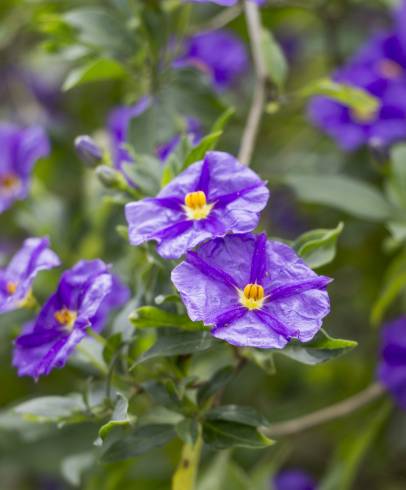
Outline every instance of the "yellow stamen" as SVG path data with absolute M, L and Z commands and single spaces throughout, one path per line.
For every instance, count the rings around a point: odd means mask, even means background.
M 376 118 L 377 112 L 376 110 L 372 110 L 368 109 L 369 110 L 361 109 L 351 109 L 350 113 L 351 113 L 352 118 L 357 122 L 362 123 L 367 123 L 371 122 Z
M 400 78 L 403 75 L 404 71 L 403 67 L 396 62 L 392 60 L 385 58 L 380 61 L 378 65 L 378 70 L 381 75 L 388 79 L 393 80 Z
M 16 292 L 18 284 L 16 282 L 10 281 L 8 283 L 7 281 L 6 288 L 7 292 L 9 295 L 13 295 Z
M 62 309 L 55 312 L 54 314 L 54 318 L 62 325 L 68 328 L 72 328 L 75 322 L 77 317 L 77 313 L 66 308 L 62 308 Z
M 263 305 L 263 303 L 265 298 L 264 293 L 264 289 L 261 285 L 249 283 L 245 286 L 243 291 L 239 290 L 240 299 L 240 303 L 248 309 L 251 310 L 260 309 Z
M 212 204 L 207 204 L 206 194 L 202 191 L 197 191 L 186 194 L 185 198 L 185 202 L 184 209 L 189 220 L 198 220 L 205 219 L 209 214 L 213 206 Z
M 17 175 L 16 175 L 12 173 L 6 173 L 8 174 L 0 175 L 0 190 L 9 191 L 13 190 L 18 187 L 19 187 L 20 183 L 20 180 Z

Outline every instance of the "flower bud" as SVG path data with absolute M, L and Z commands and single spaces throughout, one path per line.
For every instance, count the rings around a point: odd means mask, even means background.
M 103 157 L 103 152 L 99 145 L 88 135 L 82 135 L 75 138 L 74 144 L 78 155 L 82 161 L 86 164 L 90 166 L 95 166 L 99 165 L 102 161 Z
M 102 165 L 97 167 L 96 174 L 100 181 L 105 187 L 109 188 L 122 190 L 127 187 L 125 179 L 123 175 L 118 171 L 106 165 Z

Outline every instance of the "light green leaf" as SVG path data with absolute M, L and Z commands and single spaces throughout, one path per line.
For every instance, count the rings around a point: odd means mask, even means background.
M 198 332 L 175 331 L 159 335 L 157 341 L 153 346 L 153 347 L 143 354 L 141 356 L 132 367 L 151 359 L 158 357 L 164 357 L 190 354 L 207 350 L 212 346 L 214 342 L 213 338 L 209 332 Z
M 220 420 L 239 423 L 253 427 L 264 426 L 268 426 L 269 424 L 268 420 L 256 411 L 254 408 L 236 405 L 223 405 L 209 411 L 206 415 L 206 420 Z
M 331 337 L 322 329 L 311 342 L 305 343 L 300 343 L 293 340 L 288 346 L 281 350 L 274 350 L 274 354 L 282 354 L 301 363 L 309 365 L 314 365 L 328 361 L 344 354 L 348 352 L 357 346 L 357 342 L 350 340 L 338 339 Z
M 28 420 L 39 422 L 61 422 L 59 421 L 70 422 L 79 421 L 87 418 L 86 415 L 86 406 L 81 395 L 77 394 L 72 394 L 65 396 L 48 396 L 36 398 L 23 403 L 15 407 L 14 411 Z
M 123 395 L 117 392 L 117 398 L 111 420 L 102 426 L 99 430 L 99 436 L 102 441 L 105 440 L 108 435 L 115 427 L 122 426 L 126 426 L 130 425 L 135 422 L 136 418 L 132 416 L 131 418 L 128 413 L 128 399 Z
M 122 78 L 127 75 L 124 67 L 118 62 L 112 59 L 102 58 L 75 69 L 71 71 L 65 81 L 64 81 L 62 89 L 66 91 L 83 84 L 88 83 L 105 80 Z
M 235 108 L 231 107 L 230 107 L 225 110 L 215 122 L 212 127 L 210 132 L 211 134 L 216 133 L 219 131 L 223 131 L 225 127 L 229 121 L 235 113 Z
M 195 331 L 202 330 L 206 330 L 201 322 L 192 322 L 187 315 L 178 315 L 174 313 L 171 313 L 153 306 L 144 306 L 139 308 L 132 313 L 129 318 L 134 327 L 143 329 L 144 328 L 153 328 L 172 327 L 184 330 L 190 330 Z
M 271 31 L 263 29 L 261 33 L 261 44 L 262 52 L 268 73 L 272 81 L 279 87 L 283 86 L 284 82 L 286 81 L 288 70 L 288 65 L 283 52 L 274 37 Z
M 62 474 L 68 483 L 72 484 L 71 485 L 79 487 L 81 483 L 83 473 L 87 470 L 91 468 L 95 462 L 95 456 L 89 452 L 84 453 L 76 454 L 66 457 L 62 462 L 61 468 Z
M 217 131 L 203 137 L 199 143 L 193 148 L 187 156 L 184 163 L 183 170 L 185 169 L 193 163 L 202 160 L 207 152 L 214 149 L 218 141 L 222 134 L 222 131 Z
M 404 212 L 406 209 L 406 144 L 394 146 L 391 152 L 391 164 L 390 169 L 391 169 L 386 189 L 388 197 L 394 206 L 398 207 L 402 212 L 399 218 L 403 217 L 406 223 L 406 218 L 404 218 Z
M 361 114 L 372 114 L 379 109 L 380 103 L 378 99 L 361 88 L 339 83 L 327 78 L 323 78 L 312 82 L 299 92 L 300 96 L 307 97 L 317 95 L 324 95 L 353 109 Z
M 369 184 L 341 175 L 309 175 L 287 174 L 282 177 L 283 182 L 292 187 L 301 201 L 325 205 L 338 209 L 358 218 L 374 221 L 381 221 L 385 220 L 391 216 L 393 211 L 391 206 L 384 197 L 382 193 Z
M 102 456 L 102 462 L 109 463 L 124 460 L 143 454 L 157 447 L 161 447 L 171 440 L 175 435 L 175 431 L 173 425 L 163 424 L 157 424 L 155 425 L 147 425 L 135 429 L 133 433 L 113 443 Z
M 336 242 L 344 227 L 343 223 L 339 223 L 335 229 L 318 229 L 307 232 L 298 237 L 293 244 L 293 247 L 303 259 L 311 268 L 315 269 L 329 263 L 334 259 L 336 252 Z

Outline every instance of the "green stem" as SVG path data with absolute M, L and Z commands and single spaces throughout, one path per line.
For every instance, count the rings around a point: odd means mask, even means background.
M 193 445 L 185 443 L 182 449 L 180 461 L 172 479 L 172 490 L 195 490 L 196 486 L 196 481 L 200 459 L 203 442 L 201 432 Z
M 89 363 L 96 369 L 101 372 L 104 376 L 107 376 L 108 372 L 108 371 L 105 365 L 100 362 L 92 353 L 85 348 L 83 344 L 78 344 L 77 349 L 84 357 L 88 359 Z

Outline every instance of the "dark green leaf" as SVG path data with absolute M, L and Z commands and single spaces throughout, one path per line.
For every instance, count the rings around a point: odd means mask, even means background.
M 254 427 L 270 425 L 266 418 L 259 414 L 256 410 L 251 407 L 248 407 L 236 405 L 223 405 L 209 411 L 206 415 L 206 420 L 220 420 L 232 422 L 235 422 Z
M 331 337 L 325 332 L 322 329 L 311 342 L 305 343 L 301 343 L 293 341 L 286 347 L 282 350 L 275 350 L 274 353 L 279 353 L 304 364 L 313 365 L 325 362 L 335 358 L 348 352 L 357 346 L 357 342 L 351 340 L 337 339 Z
M 197 401 L 199 405 L 201 405 L 214 395 L 228 383 L 232 378 L 234 374 L 234 369 L 230 366 L 226 366 L 217 371 L 212 377 L 212 378 L 200 387 L 197 393 Z
M 133 367 L 136 365 L 157 357 L 163 357 L 190 354 L 207 350 L 213 345 L 213 338 L 209 332 L 192 332 L 174 331 L 170 333 L 161 334 L 152 348 L 143 354 L 137 361 Z
M 276 372 L 273 355 L 274 355 L 273 351 L 265 349 L 245 348 L 241 350 L 241 355 L 255 364 L 266 373 L 269 375 L 274 375 Z
M 124 460 L 143 454 L 157 447 L 161 447 L 171 440 L 175 435 L 175 431 L 172 425 L 164 424 L 158 424 L 154 425 L 148 425 L 141 427 L 135 429 L 133 433 L 112 444 L 102 456 L 102 461 L 108 463 Z
M 344 227 L 343 223 L 339 223 L 335 229 L 319 229 L 310 231 L 303 234 L 294 241 L 293 247 L 308 265 L 314 269 L 330 263 L 334 259 L 336 252 L 336 242 Z
M 190 330 L 195 331 L 200 330 L 204 330 L 204 327 L 201 322 L 193 322 L 185 315 L 180 315 L 174 314 L 153 306 L 144 306 L 139 308 L 129 316 L 130 322 L 137 328 L 152 328 L 173 327 L 185 330 Z
M 222 420 L 206 420 L 203 425 L 203 437 L 205 442 L 214 448 L 219 450 L 234 447 L 244 447 L 252 449 L 260 449 L 272 445 L 273 442 L 262 434 L 254 427 L 250 425 Z
M 281 178 L 285 183 L 294 189 L 299 199 L 305 202 L 321 204 L 333 207 L 348 213 L 358 218 L 374 221 L 382 221 L 390 217 L 393 210 L 380 191 L 379 191 L 369 184 L 341 175 L 330 175 L 326 176 L 318 175 L 307 175 L 287 174 Z
M 113 335 L 108 338 L 105 345 L 103 349 L 103 358 L 106 364 L 109 365 L 113 359 L 117 354 L 122 344 L 122 333 L 118 333 Z

